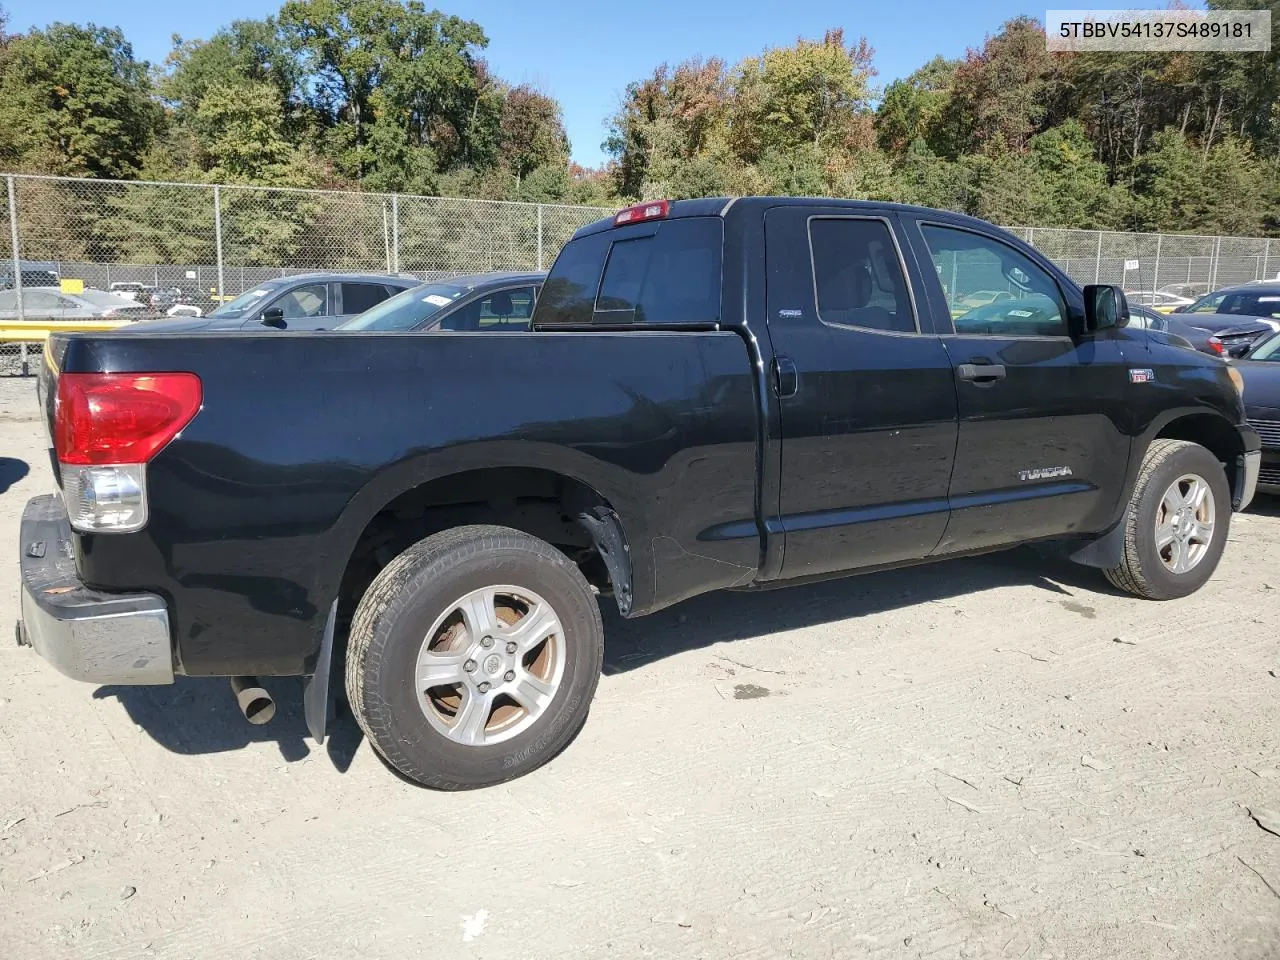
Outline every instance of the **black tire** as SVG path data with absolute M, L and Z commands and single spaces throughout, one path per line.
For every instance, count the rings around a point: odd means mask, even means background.
M 352 624 L 346 662 L 346 687 L 355 718 L 377 752 L 402 775 L 422 785 L 442 790 L 464 790 L 492 785 L 524 775 L 554 757 L 573 739 L 585 721 L 603 665 L 603 628 L 596 596 L 575 564 L 548 543 L 508 527 L 472 525 L 451 529 L 423 539 L 398 556 L 380 572 L 359 603 Z M 560 620 L 564 653 L 563 674 L 553 696 L 528 728 L 498 743 L 466 744 L 452 740 L 429 722 L 415 687 L 415 667 L 428 630 L 459 599 L 472 591 L 501 584 L 525 587 L 547 600 Z
M 1201 588 L 1213 574 L 1219 562 L 1227 540 L 1232 508 L 1230 492 L 1223 466 L 1213 454 L 1199 444 L 1171 439 L 1157 439 L 1147 450 L 1124 520 L 1124 552 L 1121 564 L 1104 572 L 1109 582 L 1119 589 L 1147 599 L 1168 600 L 1187 596 Z M 1175 573 L 1164 562 L 1157 547 L 1155 524 L 1165 493 L 1177 480 L 1186 475 L 1201 477 L 1208 485 L 1213 499 L 1214 527 L 1202 556 L 1187 572 Z

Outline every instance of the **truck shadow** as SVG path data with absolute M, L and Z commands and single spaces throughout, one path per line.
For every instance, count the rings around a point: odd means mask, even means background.
M 172 686 L 102 686 L 95 691 L 94 699 L 115 699 L 123 706 L 131 721 L 147 732 L 158 744 L 175 753 L 193 755 L 236 751 L 254 743 L 275 742 L 284 761 L 292 762 L 307 758 L 315 749 L 323 749 L 339 772 L 347 771 L 363 736 L 344 702 L 331 717 L 324 746 L 319 748 L 308 732 L 302 706 L 303 680 L 297 677 L 263 678 L 263 684 L 276 700 L 276 714 L 268 724 L 257 726 L 248 723 L 240 713 L 226 678 L 200 678 L 178 677 Z
M 1058 595 L 1067 602 L 1078 593 L 1117 594 L 1100 572 L 1045 556 L 1028 547 L 1010 551 L 767 591 L 723 592 L 694 598 L 669 609 L 635 620 L 622 620 L 610 601 L 602 604 L 606 622 L 605 675 L 630 671 L 662 658 L 695 649 L 791 629 L 846 620 L 999 587 L 1032 586 Z
M 26 477 L 30 470 L 28 463 L 20 459 L 5 456 L 0 458 L 0 494 L 6 493 L 13 485 Z
M 1028 549 L 771 591 L 717 593 L 696 598 L 656 614 L 628 622 L 618 616 L 611 600 L 602 601 L 606 622 L 606 676 L 637 669 L 670 655 L 783 630 L 846 620 L 992 588 L 1031 585 L 1068 600 L 1077 593 L 1111 592 L 1101 573 L 1043 557 Z M 171 687 L 103 686 L 93 696 L 118 701 L 132 720 L 168 751 L 188 755 L 228 752 L 266 741 L 276 743 L 285 761 L 299 761 L 318 748 L 308 734 L 302 708 L 303 681 L 299 678 L 264 678 L 264 684 L 276 699 L 277 711 L 271 723 L 256 727 L 243 720 L 225 678 L 179 678 Z M 340 773 L 348 770 L 363 735 L 342 701 L 330 723 L 324 750 Z

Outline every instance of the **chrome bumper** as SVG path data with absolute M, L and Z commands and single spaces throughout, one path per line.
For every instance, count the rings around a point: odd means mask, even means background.
M 22 517 L 20 538 L 21 594 L 21 620 L 18 626 L 18 642 L 30 644 L 49 664 L 73 679 L 100 684 L 148 685 L 173 683 L 174 677 L 171 637 L 167 608 L 163 599 L 150 593 L 113 594 L 100 592 L 84 585 L 76 571 L 69 523 L 60 496 L 50 494 L 29 500 Z
M 1261 450 L 1243 453 L 1240 490 L 1237 502 L 1233 505 L 1235 510 L 1242 511 L 1248 507 L 1256 494 L 1261 463 Z

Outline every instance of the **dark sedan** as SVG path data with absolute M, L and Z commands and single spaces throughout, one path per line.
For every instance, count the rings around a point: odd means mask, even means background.
M 204 317 L 178 317 L 144 321 L 130 326 L 130 330 L 177 332 L 209 332 L 233 330 L 279 330 L 300 331 L 332 329 L 422 281 L 414 277 L 376 274 L 330 273 L 311 273 L 267 281 L 242 294 Z
M 1280 334 L 1273 334 L 1256 345 L 1245 357 L 1234 364 L 1243 377 L 1245 386 L 1243 396 L 1248 419 L 1262 441 L 1262 454 L 1258 490 L 1280 495 Z
M 534 305 L 545 278 L 545 273 L 517 273 L 497 272 L 454 277 L 447 280 L 421 284 L 340 325 L 338 330 L 383 331 L 480 331 L 513 332 L 529 330 Z
M 1192 304 L 1177 308 L 1173 311 L 1180 319 L 1213 333 L 1222 341 L 1228 356 L 1241 357 L 1257 342 L 1274 332 L 1280 331 L 1280 282 L 1263 282 L 1223 288 L 1201 297 Z
M 1167 334 L 1179 345 L 1188 347 L 1215 356 L 1224 357 L 1226 352 L 1220 339 L 1208 331 L 1192 325 L 1184 320 L 1167 315 L 1149 308 L 1130 304 L 1130 326 L 1143 328 Z

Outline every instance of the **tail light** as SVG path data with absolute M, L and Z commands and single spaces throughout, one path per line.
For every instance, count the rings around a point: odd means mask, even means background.
M 53 433 L 55 453 L 59 462 L 65 499 L 72 527 L 82 532 L 131 532 L 142 528 L 147 522 L 146 466 L 194 417 L 203 403 L 200 378 L 190 373 L 64 373 L 58 378 Z
M 1216 355 L 1222 356 L 1225 352 L 1224 344 L 1216 337 L 1210 336 L 1207 341 L 1207 345 L 1210 351 Z
M 635 205 L 622 210 L 614 217 L 614 227 L 655 219 L 660 219 L 668 216 L 670 205 L 668 200 L 660 200 Z

